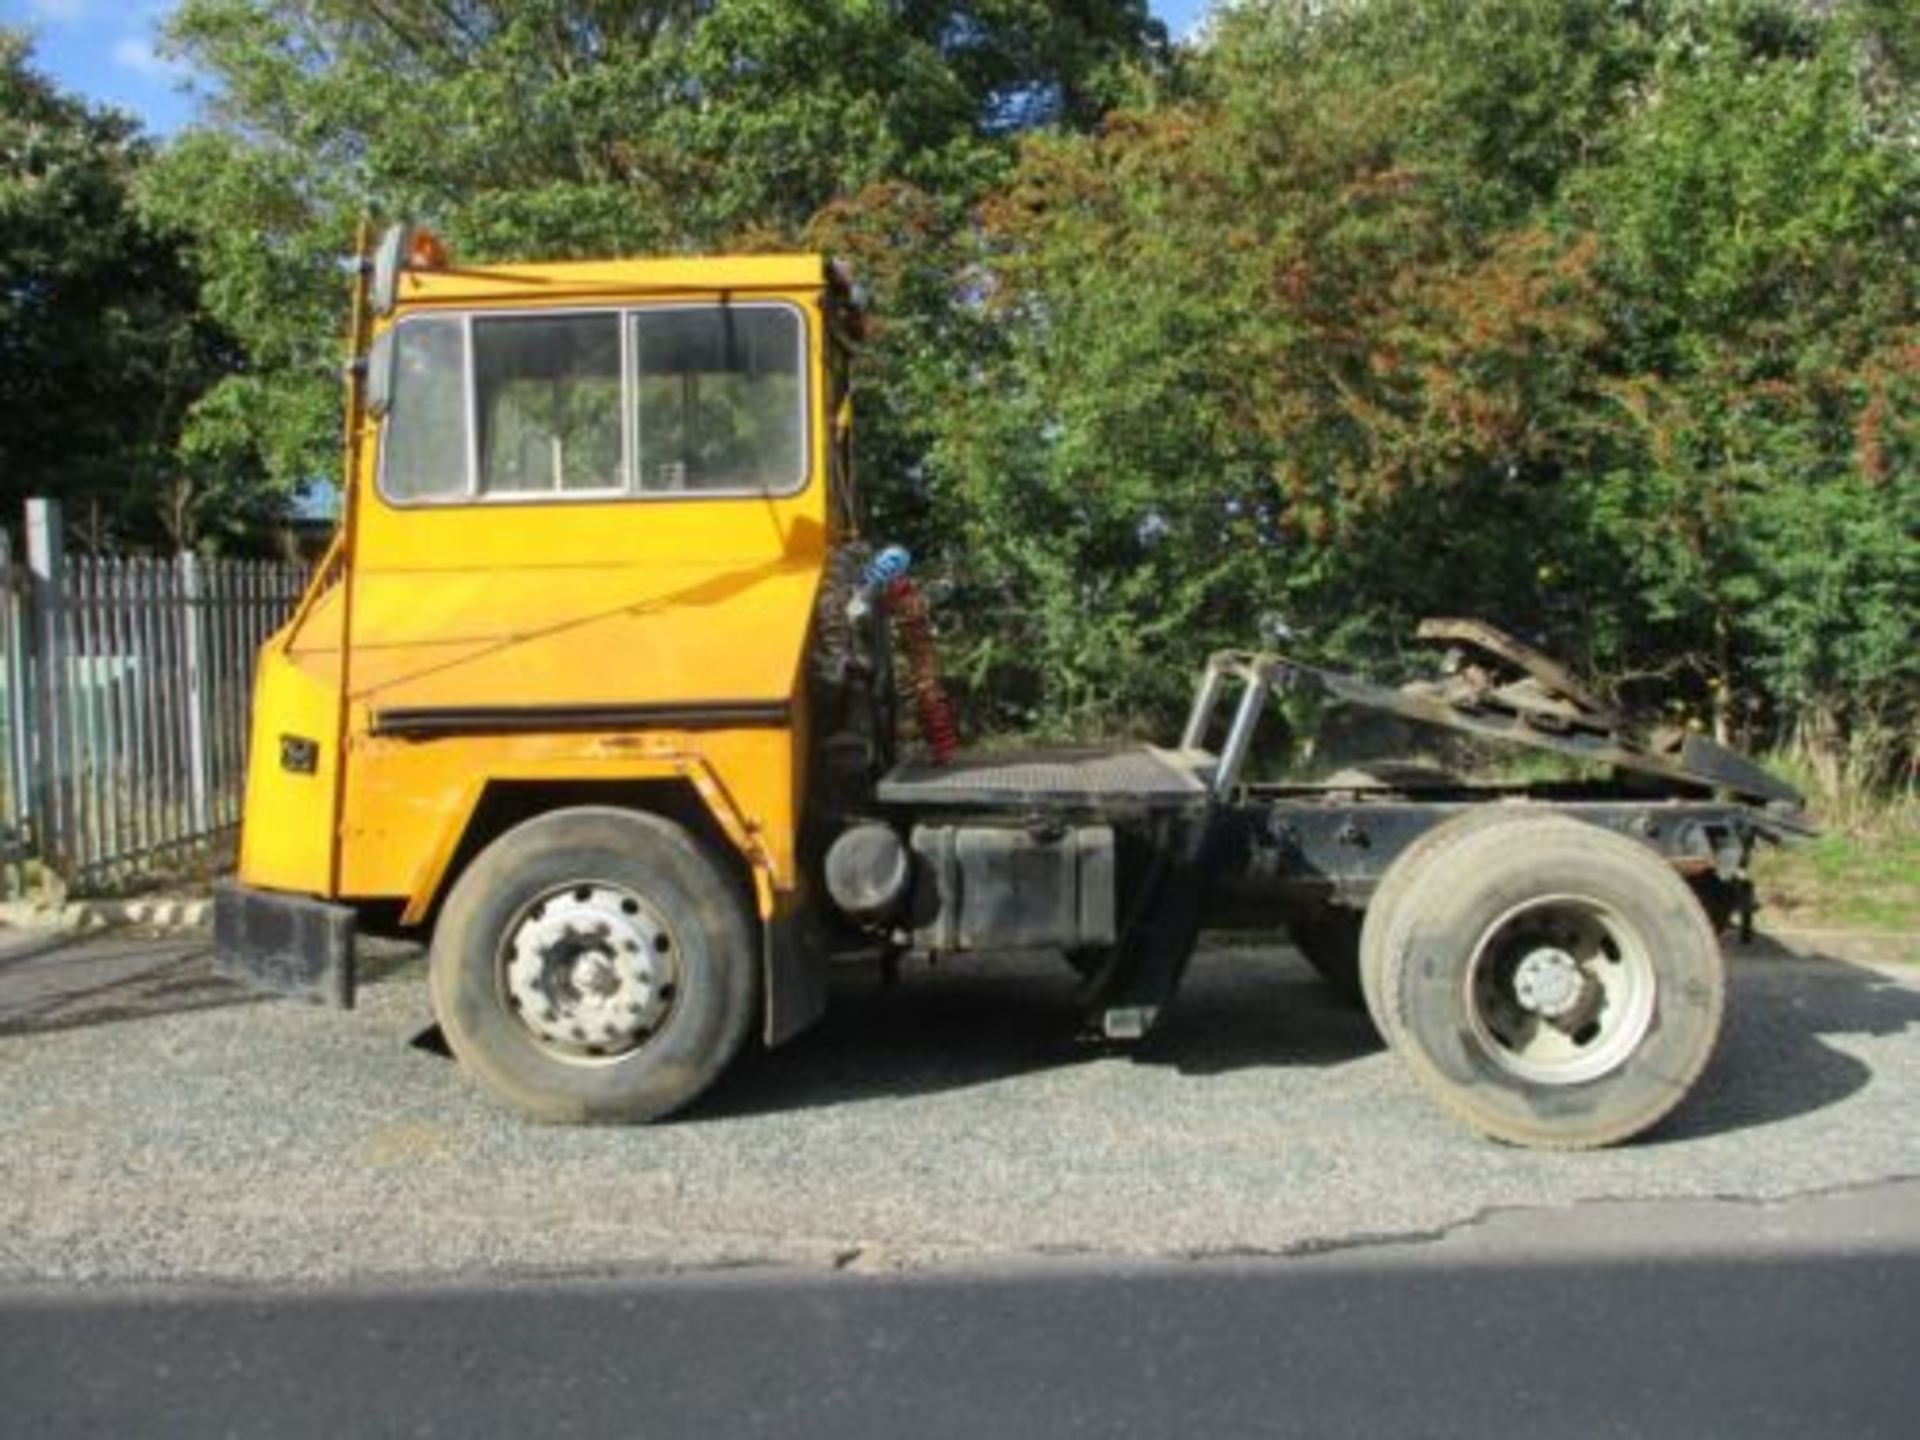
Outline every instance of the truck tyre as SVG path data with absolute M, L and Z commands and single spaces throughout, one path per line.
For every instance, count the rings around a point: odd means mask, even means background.
M 613 808 L 583 807 L 551 812 L 517 826 L 494 841 L 466 868 L 445 902 L 432 941 L 429 974 L 434 1008 L 452 1052 L 489 1090 L 514 1109 L 541 1121 L 576 1123 L 641 1122 L 665 1116 L 689 1103 L 717 1077 L 743 1044 L 757 1008 L 758 975 L 752 925 L 743 890 L 685 829 L 653 815 Z
M 1401 898 L 1422 875 L 1430 861 L 1461 838 L 1493 824 L 1505 823 L 1514 818 L 1517 810 L 1512 806 L 1488 805 L 1468 810 L 1428 830 L 1398 855 L 1386 871 L 1368 903 L 1360 932 L 1357 961 L 1360 990 L 1371 1018 L 1384 1039 L 1388 1039 L 1386 1017 L 1378 1002 L 1379 980 L 1383 972 L 1392 918 L 1401 912 Z
M 1294 946 L 1334 992 L 1351 1005 L 1358 1006 L 1364 1003 L 1359 954 L 1362 919 L 1360 912 L 1342 906 L 1322 905 L 1308 914 L 1289 920 L 1287 929 Z
M 1653 1126 L 1680 1102 L 1708 1062 L 1718 1036 L 1724 1001 L 1724 976 L 1717 941 L 1693 893 L 1667 865 L 1635 841 L 1567 817 L 1516 816 L 1457 837 L 1432 857 L 1396 903 L 1377 991 L 1389 1039 L 1425 1089 L 1476 1128 L 1505 1143 L 1559 1149 L 1593 1148 L 1624 1140 Z

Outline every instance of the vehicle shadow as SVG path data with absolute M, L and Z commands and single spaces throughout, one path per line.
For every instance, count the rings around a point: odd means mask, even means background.
M 112 934 L 72 936 L 0 960 L 0 1038 L 95 1026 L 254 1002 L 260 998 L 212 972 L 210 943 L 204 935 L 144 937 Z
M 1293 952 L 1277 946 L 1203 951 L 1162 1027 L 1147 1042 L 1129 1047 L 1088 1036 L 1076 978 L 1059 959 L 1044 955 L 988 958 L 913 969 L 897 984 L 883 984 L 867 975 L 835 979 L 827 1016 L 807 1034 L 776 1050 L 752 1049 L 685 1118 L 690 1121 L 937 1093 L 1116 1058 L 1202 1076 L 1256 1066 L 1320 1066 L 1344 1063 L 1377 1052 L 1381 1045 L 1364 1013 L 1339 1001 Z
M 1748 946 L 1728 943 L 1729 996 L 1719 1048 L 1690 1099 L 1642 1142 L 1652 1145 L 1669 1144 L 1760 1127 L 1822 1110 L 1852 1096 L 1873 1082 L 1875 1072 L 1867 1062 L 1834 1043 L 1851 1037 L 1895 1037 L 1920 1024 L 1920 989 L 1879 969 L 1827 954 L 1796 952 L 1763 937 Z
M 214 972 L 211 937 L 203 931 L 164 932 L 109 929 L 55 937 L 0 955 L 0 1039 L 281 1000 Z M 421 951 L 412 944 L 363 940 L 358 959 L 361 990 L 404 980 L 408 967 L 417 967 Z
M 999 958 L 918 972 L 891 987 L 865 977 L 836 980 L 828 1015 L 815 1029 L 778 1051 L 751 1050 L 684 1119 L 688 1122 L 946 1092 L 1116 1058 L 1198 1077 L 1254 1068 L 1334 1067 L 1381 1056 L 1382 1044 L 1365 1014 L 1336 997 L 1293 952 L 1277 944 L 1204 950 L 1162 1029 L 1141 1046 L 1125 1047 L 1085 1038 L 1074 979 L 1059 962 L 1045 957 Z M 1836 1043 L 1850 1036 L 1897 1036 L 1920 1023 L 1920 989 L 1873 968 L 1828 955 L 1795 953 L 1765 940 L 1730 948 L 1728 1012 L 1717 1055 L 1689 1101 L 1642 1143 L 1668 1145 L 1782 1122 L 1838 1104 L 1873 1082 L 1872 1066 Z

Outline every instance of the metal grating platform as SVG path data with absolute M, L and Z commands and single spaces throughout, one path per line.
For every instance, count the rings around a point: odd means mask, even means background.
M 1203 801 L 1207 792 L 1204 784 L 1180 753 L 1144 746 L 1119 749 L 1061 749 L 963 753 L 943 767 L 917 760 L 897 766 L 878 785 L 878 797 L 883 803 L 929 805 L 997 805 L 1072 808 L 1115 803 L 1174 808 Z

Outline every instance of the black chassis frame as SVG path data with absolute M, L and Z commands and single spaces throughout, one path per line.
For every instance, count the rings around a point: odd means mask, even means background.
M 1755 842 L 1780 828 L 1739 803 L 1708 798 L 1626 796 L 1602 786 L 1471 787 L 1379 792 L 1250 787 L 1242 800 L 1218 810 L 1213 817 L 1230 879 L 1277 899 L 1277 909 L 1290 909 L 1289 899 L 1364 908 L 1385 872 L 1399 855 L 1430 829 L 1458 815 L 1491 804 L 1527 804 L 1614 831 L 1645 844 L 1687 878 L 1740 883 Z
M 1112 823 L 1122 843 L 1120 938 L 1087 981 L 1088 1021 L 1109 1038 L 1132 1039 L 1148 1034 L 1177 991 L 1202 928 L 1275 927 L 1339 906 L 1361 912 L 1392 863 L 1424 833 L 1458 815 L 1491 804 L 1528 805 L 1620 833 L 1648 846 L 1692 884 L 1716 926 L 1750 932 L 1754 901 L 1745 870 L 1755 845 L 1811 833 L 1800 814 L 1801 796 L 1746 758 L 1695 734 L 1649 743 L 1624 730 L 1614 716 L 1586 718 L 1492 704 L 1453 704 L 1414 688 L 1395 690 L 1268 653 L 1221 652 L 1208 660 L 1177 750 L 1162 752 L 1199 782 L 1183 797 L 1115 792 L 1006 797 L 951 792 L 942 802 L 891 806 L 897 819 L 1055 826 L 1071 821 Z M 1270 698 L 1291 688 L 1492 740 L 1541 749 L 1612 769 L 1612 780 L 1518 785 L 1243 785 L 1240 776 Z M 1240 690 L 1218 749 L 1207 748 L 1225 699 L 1237 683 Z

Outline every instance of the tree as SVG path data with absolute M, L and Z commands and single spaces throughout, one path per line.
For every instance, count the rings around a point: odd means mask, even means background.
M 1143 2 L 1049 4 L 1026 0 L 888 4 L 849 0 L 187 0 L 171 23 L 172 42 L 217 83 L 212 123 L 185 136 L 159 164 L 146 193 L 153 212 L 191 234 L 209 309 L 246 344 L 250 364 L 207 401 L 188 433 L 203 453 L 253 452 L 271 473 L 290 480 L 326 472 L 335 440 L 328 424 L 341 288 L 335 263 L 362 212 L 428 219 L 469 259 L 637 254 L 796 245 L 825 210 L 844 235 L 865 222 L 863 197 L 909 190 L 937 198 L 948 223 L 963 224 L 966 206 L 1005 167 L 1011 133 L 1034 123 L 1082 123 L 1118 95 L 1126 65 L 1164 40 Z M 863 440 L 894 448 L 883 423 Z
M 1733 739 L 1787 731 L 1831 790 L 1850 766 L 1855 780 L 1884 779 L 1911 755 L 1920 681 L 1913 598 L 1920 594 L 1919 339 L 1914 278 L 1920 271 L 1920 159 L 1903 135 L 1913 116 L 1911 85 L 1873 74 L 1858 26 L 1872 10 L 1827 20 L 1790 7 L 1751 6 L 1683 12 L 1662 37 L 1646 100 L 1622 123 L 1611 160 L 1584 173 L 1569 194 L 1569 213 L 1598 233 L 1611 342 L 1601 360 L 1609 402 L 1593 414 L 1604 460 L 1591 475 L 1591 504 L 1614 540 L 1619 572 L 1634 588 L 1644 653 L 1684 663 L 1701 683 L 1718 731 Z
M 0 29 L 0 350 L 0 488 L 11 509 L 28 495 L 51 495 L 67 501 L 71 534 L 96 548 L 118 541 L 192 543 L 208 519 L 188 497 L 187 473 L 174 449 L 184 415 L 222 360 L 222 339 L 198 317 L 192 279 L 173 244 L 143 221 L 131 202 L 131 187 L 152 153 L 131 119 L 62 94 L 32 66 L 30 45 L 21 34 Z
M 1419 614 L 1474 609 L 1528 630 L 1565 629 L 1532 542 L 1544 533 L 1582 544 L 1582 517 L 1571 511 L 1554 420 L 1579 403 L 1594 338 L 1589 245 L 1551 232 L 1536 209 L 1580 149 L 1567 136 L 1601 123 L 1634 46 L 1616 34 L 1596 59 L 1589 48 L 1606 6 L 1480 6 L 1470 27 L 1437 23 L 1456 7 L 1394 3 L 1363 7 L 1246 6 L 1228 13 L 1188 92 L 1112 118 L 1098 137 L 1036 137 L 1012 183 L 987 207 L 982 265 L 998 343 L 956 379 L 938 454 L 958 564 L 974 582 L 964 656 L 981 692 L 1012 698 L 1005 720 L 1041 719 L 1074 730 L 1166 718 L 1179 706 L 1193 657 L 1209 646 L 1254 642 L 1262 612 L 1283 613 L 1322 656 L 1387 663 Z
M 1037 136 L 986 208 L 975 263 L 984 340 L 949 372 L 927 478 L 968 594 L 958 638 L 966 671 L 996 722 L 1088 730 L 1172 716 L 1191 656 L 1210 645 L 1249 643 L 1263 611 L 1287 614 L 1316 652 L 1394 671 L 1399 640 L 1421 614 L 1476 611 L 1547 644 L 1639 701 L 1710 719 L 1731 739 L 1799 741 L 1826 774 L 1889 775 L 1911 759 L 1916 712 L 1916 377 L 1913 278 L 1920 270 L 1909 34 L 1873 5 L 1823 15 L 1781 4 L 1384 0 L 1332 6 L 1274 2 L 1234 6 L 1184 78 L 1087 136 Z

